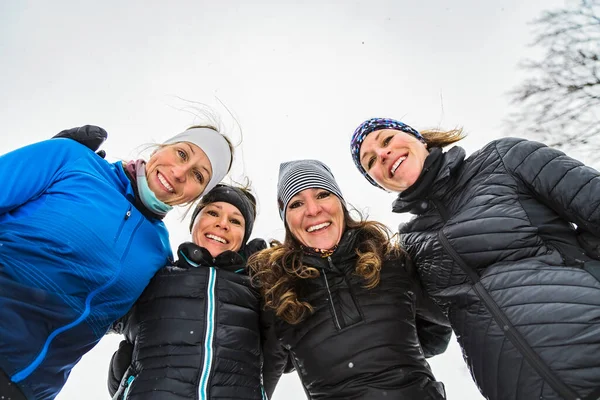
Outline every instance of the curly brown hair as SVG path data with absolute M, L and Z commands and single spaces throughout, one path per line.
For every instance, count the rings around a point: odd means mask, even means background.
M 271 247 L 255 254 L 248 259 L 248 265 L 253 284 L 260 292 L 265 308 L 273 309 L 277 317 L 290 324 L 298 324 L 314 311 L 310 303 L 302 299 L 302 283 L 307 279 L 313 279 L 319 277 L 320 273 L 316 268 L 305 265 L 302 260 L 304 251 L 300 243 L 292 234 L 286 224 L 286 235 L 283 243 L 271 240 Z M 344 215 L 345 229 L 351 229 L 358 230 L 359 244 L 355 250 L 358 257 L 356 263 L 355 274 L 363 278 L 365 288 L 371 289 L 379 285 L 381 267 L 385 258 L 390 255 L 403 256 L 403 252 L 396 242 L 392 242 L 392 235 L 386 226 L 378 222 L 365 220 L 361 215 L 359 220 L 354 220 L 344 206 Z

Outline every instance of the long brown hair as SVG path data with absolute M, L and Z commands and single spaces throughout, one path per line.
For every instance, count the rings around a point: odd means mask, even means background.
M 286 224 L 286 234 L 283 244 L 272 240 L 271 247 L 253 255 L 248 261 L 248 265 L 253 284 L 258 288 L 262 296 L 265 308 L 273 309 L 278 317 L 290 324 L 297 324 L 313 312 L 313 308 L 311 304 L 301 298 L 299 291 L 303 281 L 319 277 L 320 273 L 317 269 L 303 264 L 302 259 L 304 251 L 301 245 L 291 233 Z M 391 241 L 391 233 L 386 226 L 378 222 L 365 220 L 360 216 L 359 220 L 354 220 L 344 206 L 344 215 L 345 229 L 353 229 L 358 230 L 358 245 L 355 250 L 358 257 L 356 263 L 355 274 L 364 279 L 364 288 L 371 289 L 377 286 L 380 281 L 380 271 L 385 257 L 392 254 L 400 256 L 404 253 L 397 244 Z
M 462 128 L 458 128 L 454 129 L 448 130 L 435 129 L 431 129 L 419 131 L 425 140 L 427 144 L 428 148 L 438 147 L 442 148 L 449 145 L 459 141 L 466 137 L 466 134 L 464 133 Z

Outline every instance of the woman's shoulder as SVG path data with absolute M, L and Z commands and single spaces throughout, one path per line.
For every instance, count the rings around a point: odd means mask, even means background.
M 96 157 L 101 158 L 88 148 L 74 140 L 63 138 L 55 138 L 42 141 L 26 146 L 26 148 L 33 153 L 37 153 L 55 156 L 56 155 L 65 154 L 72 156 L 81 156 L 92 155 Z
M 524 151 L 524 152 L 528 153 L 546 145 L 542 143 L 518 137 L 504 137 L 492 141 L 480 149 L 479 152 L 486 154 L 493 151 L 498 152 L 499 156 L 505 157 L 510 152 L 513 154 L 517 154 Z

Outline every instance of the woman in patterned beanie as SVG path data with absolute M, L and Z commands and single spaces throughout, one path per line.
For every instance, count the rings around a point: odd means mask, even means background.
M 454 147 L 444 152 L 442 148 L 463 138 L 463 131 L 418 131 L 399 121 L 375 118 L 364 122 L 355 130 L 351 143 L 351 152 L 356 166 L 369 182 L 376 186 L 398 194 L 392 211 L 414 213 L 415 217 L 400 229 L 402 244 L 415 263 L 424 288 L 447 313 L 473 377 L 484 397 L 493 400 L 568 399 L 597 399 L 600 395 L 600 263 L 593 259 L 594 238 L 600 238 L 600 174 L 557 150 L 539 143 L 522 139 L 508 138 L 493 141 L 466 159 L 463 148 Z M 577 225 L 586 240 L 581 241 L 572 223 Z

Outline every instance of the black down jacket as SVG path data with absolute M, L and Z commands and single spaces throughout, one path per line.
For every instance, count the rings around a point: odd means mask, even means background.
M 400 228 L 402 242 L 415 263 L 425 289 L 446 311 L 473 377 L 486 398 L 494 400 L 571 399 L 598 398 L 600 385 L 600 283 L 592 274 L 599 271 L 600 263 L 588 256 L 580 246 L 574 225 L 600 238 L 600 177 L 598 172 L 540 143 L 520 139 L 508 138 L 492 142 L 465 160 L 464 150 L 456 146 L 446 153 L 433 148 L 425 163 L 424 170 L 416 183 L 400 195 L 394 204 L 394 212 L 412 211 L 418 216 Z
M 177 266 L 164 268 L 158 272 L 131 311 L 116 328 L 126 335 L 126 341 L 113 356 L 109 372 L 108 386 L 113 399 L 142 400 L 239 399 L 259 400 L 263 398 L 261 379 L 261 344 L 258 294 L 250 287 L 244 259 L 236 253 L 228 251 L 213 259 L 208 251 L 192 243 L 184 243 L 179 248 Z
M 299 282 L 303 287 L 298 290 L 299 296 L 314 306 L 314 313 L 296 325 L 290 325 L 267 312 L 262 316 L 266 331 L 264 348 L 264 383 L 266 392 L 270 397 L 282 373 L 296 369 L 309 399 L 343 399 L 436 400 L 445 398 L 443 384 L 435 381 L 425 357 L 441 353 L 446 349 L 451 333 L 448 321 L 434 302 L 423 296 L 415 278 L 411 279 L 402 259 L 387 260 L 381 268 L 381 283 L 371 290 L 364 288 L 364 280 L 355 274 L 357 231 L 347 231 L 342 238 L 339 247 L 331 257 L 304 256 L 303 263 L 318 269 L 321 276 Z

